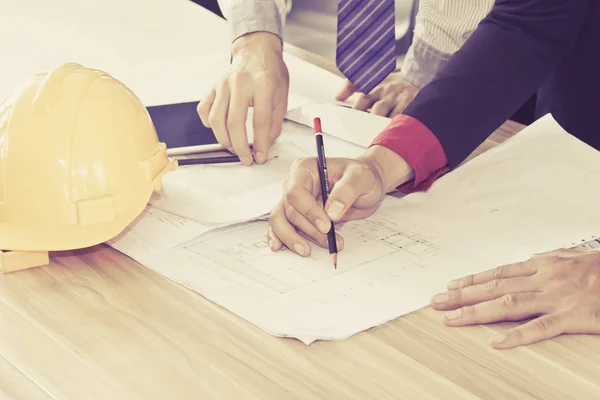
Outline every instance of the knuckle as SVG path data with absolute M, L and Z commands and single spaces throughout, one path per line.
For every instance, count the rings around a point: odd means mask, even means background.
M 377 96 L 373 94 L 373 95 L 362 93 L 358 96 L 357 101 L 357 103 L 362 104 L 368 103 L 371 102 L 373 97 L 377 97 Z
M 212 109 L 209 114 L 208 116 L 208 120 L 212 127 L 220 127 L 222 123 L 222 119 L 221 116 L 217 115 L 215 111 L 215 109 Z
M 250 75 L 248 72 L 244 71 L 238 71 L 231 73 L 228 78 L 229 84 L 233 87 L 243 87 L 248 84 L 248 83 L 250 79 Z
M 462 287 L 471 286 L 474 284 L 474 275 L 469 275 L 465 277 L 460 282 Z
M 262 71 L 258 73 L 257 78 L 261 85 L 266 85 L 276 80 L 277 80 L 278 75 L 274 72 L 269 70 L 262 70 Z
M 309 208 L 306 212 L 306 213 L 305 217 L 310 221 L 313 223 L 317 220 L 316 210 L 312 209 L 314 208 Z
M 334 182 L 338 182 L 343 177 L 344 173 L 343 169 L 334 168 L 330 170 L 328 170 L 330 180 Z
M 501 266 L 497 268 L 496 268 L 493 273 L 493 279 L 495 280 L 504 278 L 506 274 L 506 268 L 505 266 Z
M 503 296 L 501 300 L 504 307 L 504 308 L 511 309 L 515 308 L 522 304 L 523 300 L 521 296 L 514 294 L 508 294 Z
M 466 307 L 462 307 L 462 316 L 471 317 L 475 315 L 475 308 L 471 306 L 464 306 Z
M 295 189 L 293 187 L 288 189 L 287 189 L 284 194 L 286 215 L 289 207 L 293 208 L 292 204 L 294 204 L 297 198 L 297 194 Z
M 495 279 L 493 279 L 485 283 L 485 290 L 488 295 L 494 295 L 498 293 L 499 289 L 499 281 Z
M 547 318 L 539 318 L 534 321 L 534 324 L 537 330 L 541 332 L 545 335 L 552 331 L 555 327 L 558 321 L 555 317 L 549 317 Z
M 361 176 L 366 174 L 370 174 L 372 172 L 371 167 L 365 164 L 360 163 L 351 163 L 347 168 L 348 174 L 355 176 Z M 348 186 L 352 188 L 357 188 L 361 186 L 361 182 L 363 185 L 364 183 L 363 179 L 353 179 L 348 181 Z
M 388 87 L 388 93 L 395 95 L 398 95 L 404 92 L 405 91 L 405 87 L 403 83 L 401 82 L 393 82 L 395 83 L 391 83 Z
M 376 106 L 379 108 L 391 108 L 391 107 L 393 103 L 390 99 L 386 98 L 381 98 L 383 99 L 378 100 L 374 107 Z
M 461 301 L 464 297 L 464 294 L 462 289 L 457 289 L 459 290 L 454 290 L 451 294 L 451 296 L 450 296 L 453 301 L 457 303 Z
M 296 209 L 292 206 L 288 204 L 284 208 L 286 217 L 289 222 L 294 225 L 297 223 L 298 219 L 298 213 Z

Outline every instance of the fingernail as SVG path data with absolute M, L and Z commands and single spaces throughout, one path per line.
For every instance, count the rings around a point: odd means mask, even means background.
M 459 280 L 454 280 L 450 282 L 449 282 L 447 286 L 448 289 L 453 290 L 459 289 L 461 286 L 461 281 Z
M 274 244 L 272 239 L 269 239 L 268 242 L 269 246 L 271 249 L 272 251 L 273 249 Z
M 251 165 L 252 163 L 252 159 L 248 157 L 244 156 L 242 156 L 241 158 L 240 156 L 240 161 L 245 165 Z
M 328 233 L 328 232 L 330 229 L 330 223 L 329 225 L 325 222 L 321 220 L 317 220 L 316 223 L 318 229 L 324 234 Z
M 507 340 L 507 335 L 505 334 L 500 334 L 494 337 L 493 337 L 491 341 L 492 345 L 496 345 L 501 344 Z
M 265 157 L 263 153 L 261 152 L 256 152 L 255 157 L 256 162 L 259 164 L 261 164 L 265 162 Z
M 329 206 L 327 212 L 329 217 L 333 220 L 338 220 L 341 216 L 341 214 L 344 208 L 344 204 L 338 201 L 333 201 Z
M 303 255 L 304 255 L 304 246 L 298 243 L 294 245 L 294 249 L 298 254 Z
M 433 297 L 433 302 L 437 304 L 441 304 L 446 302 L 449 300 L 449 296 L 446 294 L 438 294 Z
M 451 320 L 458 319 L 462 314 L 462 309 L 458 309 L 456 310 L 450 311 L 446 313 L 445 314 L 446 319 Z

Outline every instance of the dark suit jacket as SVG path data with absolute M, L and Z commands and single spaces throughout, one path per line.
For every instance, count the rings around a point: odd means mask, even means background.
M 529 98 L 537 92 L 537 117 L 550 112 L 564 129 L 595 148 L 600 150 L 600 0 L 497 0 L 493 8 L 470 38 L 432 82 L 423 88 L 403 113 L 422 122 L 440 141 L 448 159 L 448 167 L 454 168 L 503 123 Z

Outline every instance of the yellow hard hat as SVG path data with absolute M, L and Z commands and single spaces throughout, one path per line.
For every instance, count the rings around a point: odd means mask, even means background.
M 77 249 L 102 243 L 118 235 L 142 212 L 154 191 L 159 189 L 162 176 L 177 165 L 175 160 L 168 159 L 165 144 L 160 142 L 148 112 L 136 95 L 122 83 L 103 71 L 87 68 L 75 63 L 67 63 L 47 72 L 37 74 L 0 104 L 0 249 L 15 251 L 56 251 Z

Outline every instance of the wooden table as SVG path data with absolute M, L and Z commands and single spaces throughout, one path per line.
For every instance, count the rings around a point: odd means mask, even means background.
M 538 344 L 507 351 L 493 350 L 487 342 L 494 334 L 505 330 L 509 324 L 456 328 L 444 327 L 440 313 L 427 308 L 340 342 L 320 342 L 307 346 L 297 341 L 273 337 L 200 296 L 166 279 L 106 246 L 100 245 L 93 248 L 53 255 L 51 266 L 0 276 L 0 394 L 12 399 L 100 399 L 104 400 L 137 399 L 373 399 L 571 399 L 586 400 L 600 397 L 600 341 L 599 337 L 565 336 Z M 494 146 L 522 128 L 518 123 L 507 122 L 477 152 Z M 305 57 L 332 69 L 332 65 L 313 56 Z

